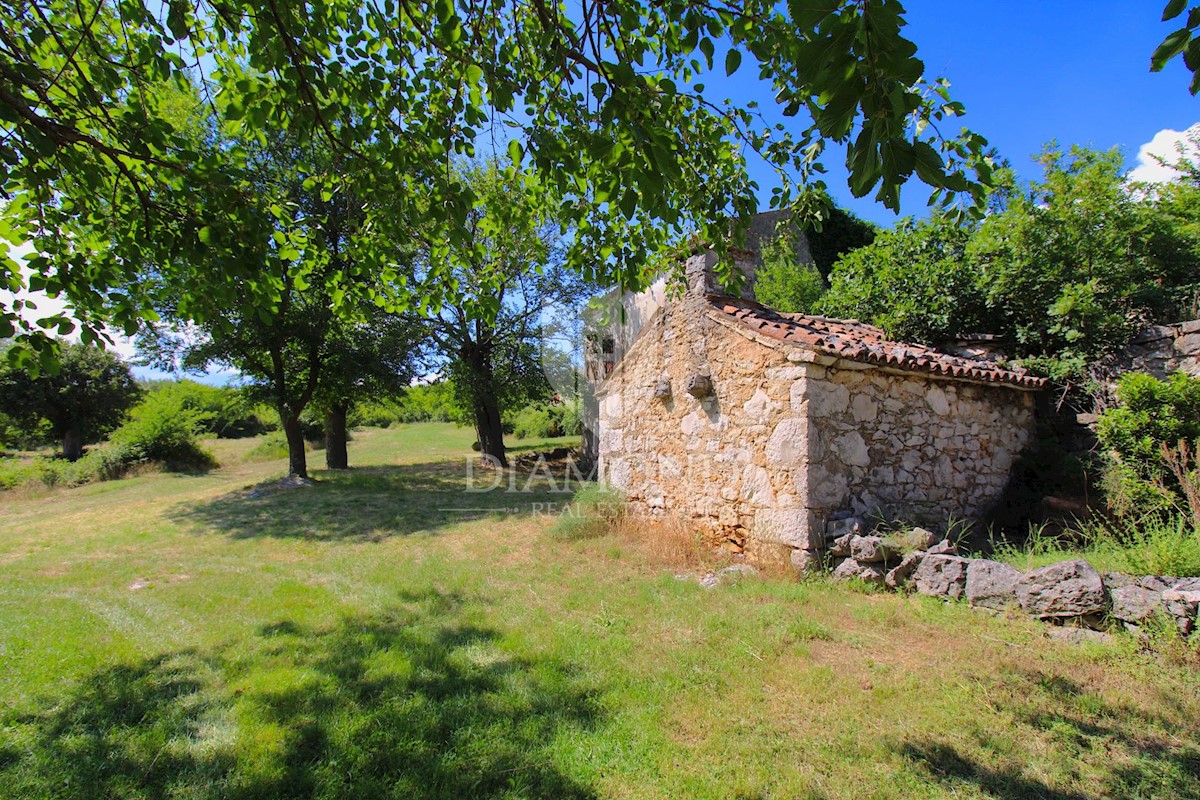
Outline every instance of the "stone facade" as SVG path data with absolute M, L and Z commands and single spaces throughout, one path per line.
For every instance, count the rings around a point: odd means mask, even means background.
M 1012 463 L 1032 435 L 1033 393 L 1008 385 L 948 378 L 913 369 L 898 369 L 852 360 L 761 334 L 714 308 L 703 280 L 696 279 L 685 296 L 660 306 L 607 378 L 597 388 L 601 476 L 625 492 L 633 506 L 649 513 L 676 513 L 761 561 L 795 552 L 802 559 L 824 547 L 827 522 L 853 515 L 880 514 L 926 524 L 945 523 L 949 516 L 978 517 L 1003 492 Z M 702 275 L 713 256 L 704 253 L 689 260 L 688 277 Z

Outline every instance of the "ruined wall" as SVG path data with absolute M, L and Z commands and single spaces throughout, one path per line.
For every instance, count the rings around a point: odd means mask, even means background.
M 1118 365 L 1122 371 L 1143 371 L 1162 379 L 1172 372 L 1181 370 L 1194 377 L 1200 377 L 1200 319 L 1173 325 L 1155 326 L 1140 332 L 1118 358 Z
M 949 515 L 970 518 L 981 516 L 1004 490 L 1013 462 L 1033 436 L 1034 395 L 1010 388 L 933 379 L 920 375 L 886 373 L 882 371 L 823 367 L 815 364 L 807 367 L 806 409 L 811 421 L 809 440 L 813 464 L 809 480 L 809 503 L 815 514 L 824 518 L 851 510 L 856 515 L 880 514 L 926 525 L 944 525 Z

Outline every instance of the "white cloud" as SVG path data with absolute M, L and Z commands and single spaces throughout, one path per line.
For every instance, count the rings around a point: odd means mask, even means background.
M 1155 156 L 1163 158 L 1170 162 L 1175 162 L 1181 157 L 1177 145 L 1186 144 L 1190 137 L 1194 142 L 1200 135 L 1200 123 L 1196 123 L 1185 131 L 1166 129 L 1159 131 L 1152 140 L 1139 148 L 1136 167 L 1129 173 L 1128 180 L 1137 182 L 1164 183 L 1174 180 L 1180 175 L 1177 171 L 1158 162 Z M 1193 144 L 1188 148 L 1196 157 L 1200 157 L 1200 149 Z

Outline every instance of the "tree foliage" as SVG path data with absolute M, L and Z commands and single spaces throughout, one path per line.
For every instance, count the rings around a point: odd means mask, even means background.
M 0 410 L 27 430 L 44 420 L 52 435 L 62 442 L 63 455 L 72 462 L 80 458 L 85 444 L 99 441 L 120 424 L 139 397 L 140 391 L 131 374 L 128 366 L 115 355 L 91 345 L 61 341 L 57 372 L 34 375 L 0 358 Z
M 1166 22 L 1183 17 L 1184 24 L 1167 35 L 1151 55 L 1151 71 L 1160 71 L 1172 60 L 1181 55 L 1185 66 L 1191 74 L 1190 91 L 1193 96 L 1200 92 L 1200 37 L 1196 34 L 1200 26 L 1200 5 L 1193 5 L 1189 8 L 1188 0 L 1168 0 L 1164 8 L 1162 19 Z
M 1189 203 L 1197 194 L 1188 184 L 1159 188 L 1132 186 L 1126 181 L 1120 152 L 1072 148 L 1065 153 L 1051 145 L 1042 155 L 1044 177 L 1025 188 L 1005 184 L 993 212 L 977 225 L 962 226 L 941 215 L 919 223 L 907 222 L 878 235 L 874 243 L 843 258 L 836 267 L 822 307 L 826 313 L 862 318 L 880 325 L 898 338 L 932 342 L 965 332 L 990 332 L 1006 336 L 1014 355 L 1058 378 L 1079 373 L 1087 362 L 1121 347 L 1138 327 L 1153 321 L 1170 321 L 1189 314 L 1197 291 L 1195 266 L 1200 244 L 1194 208 Z
M 938 189 L 940 200 L 959 192 L 979 200 L 990 172 L 981 136 L 940 137 L 938 124 L 963 114 L 942 81 L 927 80 L 913 44 L 903 35 L 904 11 L 896 0 L 821 0 L 815 3 L 721 2 L 493 3 L 441 0 L 428 4 L 400 4 L 393 0 L 158 2 L 139 0 L 31 0 L 0 6 L 0 161 L 5 169 L 0 239 L 35 244 L 27 276 L 7 254 L 0 259 L 0 280 L 68 298 L 82 322 L 84 341 L 100 340 L 105 322 L 131 333 L 154 314 L 154 304 L 129 273 L 130 265 L 154 264 L 183 286 L 199 265 L 237 277 L 275 303 L 281 301 L 284 281 L 260 275 L 263 259 L 240 260 L 245 228 L 265 225 L 246 145 L 273 130 L 317 140 L 340 160 L 338 170 L 303 170 L 315 191 L 332 195 L 387 198 L 371 212 L 370 226 L 409 230 L 417 219 L 434 221 L 448 247 L 467 243 L 474 192 L 450 167 L 453 159 L 496 144 L 518 166 L 539 176 L 548 202 L 574 232 L 567 261 L 604 283 L 636 286 L 651 253 L 669 241 L 695 233 L 720 245 L 732 234 L 727 222 L 755 211 L 755 186 L 746 175 L 743 147 L 757 152 L 778 171 L 783 186 L 773 202 L 808 209 L 821 200 L 820 161 L 828 143 L 845 150 L 852 192 L 897 207 L 900 185 L 914 176 Z M 767 126 L 756 109 L 710 96 L 703 85 L 710 71 L 754 70 L 773 86 L 778 107 L 801 120 L 794 126 Z M 182 88 L 195 76 L 206 107 L 244 131 L 244 141 L 216 149 L 198 138 L 168 87 Z M 16 335 L 25 349 L 49 352 L 48 341 L 7 307 L 0 310 L 0 336 Z M 303 247 L 290 237 L 287 214 L 273 214 L 281 236 L 279 257 Z M 363 260 L 381 270 L 393 261 L 387 250 L 373 250 Z M 186 310 L 200 324 L 214 311 L 198 302 Z M 229 306 L 239 291 L 228 286 L 210 305 Z M 420 304 L 421 291 L 397 293 L 397 304 Z M 41 323 L 65 333 L 72 321 L 52 316 Z M 429 286 L 443 281 L 443 273 L 428 272 Z
M 893 337 L 905 340 L 935 341 L 963 332 L 977 330 L 983 317 L 982 298 L 977 282 L 977 272 L 964 256 L 973 229 L 940 216 L 920 221 L 907 220 L 889 230 L 879 232 L 871 245 L 851 252 L 839 261 L 831 276 L 831 286 L 819 306 L 821 312 L 832 316 L 857 318 L 882 327 Z
M 565 264 L 562 225 L 546 202 L 543 186 L 532 175 L 502 171 L 494 161 L 461 166 L 462 175 L 479 199 L 469 219 L 470 238 L 441 250 L 431 249 L 421 267 L 443 275 L 440 302 L 431 304 L 421 323 L 443 359 L 457 398 L 475 424 L 484 456 L 506 465 L 501 416 L 551 392 L 543 367 L 542 339 L 547 319 L 556 311 L 569 314 L 593 289 Z
M 825 291 L 824 281 L 816 266 L 800 262 L 794 245 L 787 235 L 781 235 L 767 242 L 761 253 L 762 263 L 755 273 L 754 291 L 756 299 L 765 305 L 788 313 L 812 313 Z

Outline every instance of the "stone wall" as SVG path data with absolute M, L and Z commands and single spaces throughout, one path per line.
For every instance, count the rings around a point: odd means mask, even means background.
M 1143 371 L 1162 379 L 1172 372 L 1181 370 L 1195 377 L 1200 377 L 1200 319 L 1173 325 L 1155 326 L 1147 329 L 1138 334 L 1118 359 L 1120 371 Z
M 678 515 L 758 560 L 822 548 L 829 518 L 876 512 L 928 523 L 944 523 L 949 515 L 978 516 L 1003 491 L 1012 462 L 1031 435 L 1032 401 L 1028 392 L 938 379 L 920 374 L 895 374 L 766 339 L 715 313 L 701 298 L 690 296 L 665 305 L 644 328 L 615 372 L 598 388 L 601 474 L 605 480 L 624 490 L 635 509 Z M 686 390 L 698 377 L 711 380 L 712 396 L 695 397 Z
M 599 387 L 600 457 L 603 479 L 623 489 L 634 507 L 653 513 L 672 512 L 725 539 L 734 550 L 744 547 L 759 511 L 801 507 L 801 501 L 788 470 L 772 464 L 766 451 L 770 432 L 792 414 L 789 397 L 792 381 L 777 374 L 788 367 L 787 353 L 760 345 L 713 322 L 704 314 L 704 304 L 687 299 L 667 305 L 645 329 L 615 372 Z M 714 395 L 699 399 L 686 392 L 689 382 L 699 374 L 712 378 Z M 656 396 L 664 386 L 669 387 L 669 397 Z
M 826 518 L 841 511 L 903 519 L 922 525 L 945 525 L 949 514 L 972 519 L 981 516 L 1004 490 L 1013 462 L 1033 436 L 1034 395 L 1006 387 L 937 380 L 920 375 L 890 374 L 877 370 L 823 368 L 812 364 L 808 367 L 807 412 L 812 420 L 813 465 L 810 476 L 810 504 L 817 514 Z

